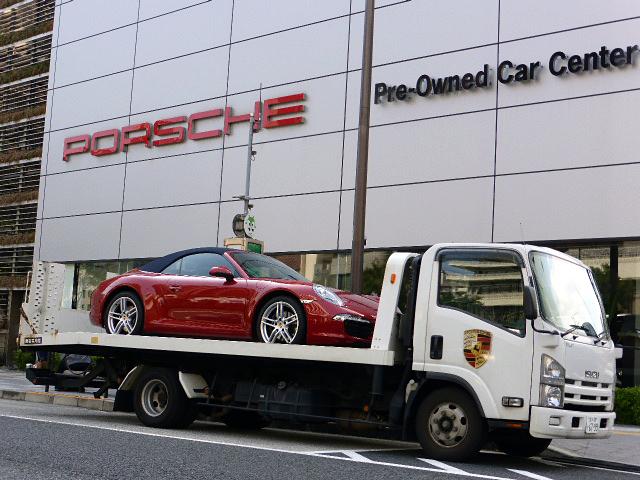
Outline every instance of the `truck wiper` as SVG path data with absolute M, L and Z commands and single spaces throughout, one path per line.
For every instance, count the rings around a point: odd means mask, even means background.
M 588 336 L 597 336 L 593 334 L 593 328 L 589 326 L 579 325 L 570 325 L 571 328 L 560 335 L 563 337 L 563 338 L 576 330 L 581 330 L 585 332 Z

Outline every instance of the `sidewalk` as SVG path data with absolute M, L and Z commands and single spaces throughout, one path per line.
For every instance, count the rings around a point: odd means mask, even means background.
M 634 426 L 621 426 L 616 426 L 613 434 L 609 439 L 593 440 L 586 439 L 582 440 L 553 440 L 547 453 L 551 455 L 555 453 L 570 457 L 583 458 L 604 462 L 610 462 L 640 467 L 640 427 Z
M 95 410 L 108 411 L 113 411 L 113 398 L 103 399 L 94 399 L 93 392 L 97 390 L 92 388 L 87 388 L 85 393 L 67 392 L 56 392 L 54 387 L 50 387 L 49 392 L 45 392 L 45 386 L 34 385 L 27 380 L 24 371 L 14 370 L 10 370 L 4 367 L 0 367 L 0 399 L 16 400 L 20 400 L 38 403 L 50 403 L 59 405 L 74 406 Z M 115 393 L 112 389 L 111 394 Z

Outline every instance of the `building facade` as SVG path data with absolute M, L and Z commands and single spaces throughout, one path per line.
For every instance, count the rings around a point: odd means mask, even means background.
M 45 112 L 49 80 L 49 60 L 51 52 L 55 0 L 31 0 L 25 1 L 5 0 L 0 3 L 0 364 L 10 363 L 18 324 L 19 308 L 24 296 L 28 273 L 32 266 L 35 235 L 38 191 L 40 175 Z
M 68 307 L 87 309 L 90 292 L 109 273 L 121 272 L 145 259 L 183 248 L 221 244 L 232 235 L 231 220 L 243 208 L 236 196 L 243 194 L 250 112 L 257 114 L 251 188 L 259 238 L 265 241 L 265 248 L 316 281 L 345 288 L 349 286 L 349 250 L 351 245 L 364 0 L 273 0 L 187 0 L 159 2 L 155 0 L 69 0 L 56 5 L 37 226 L 36 257 L 71 264 Z M 427 0 L 377 0 L 366 229 L 367 247 L 365 287 L 375 291 L 387 255 L 397 249 L 422 250 L 440 241 L 477 242 L 525 241 L 553 246 L 582 259 L 594 269 L 613 330 L 637 347 L 640 309 L 640 159 L 635 139 L 640 95 L 640 3 L 632 0 L 611 0 L 605 8 L 596 0 L 538 1 L 509 0 L 442 2 Z M 640 383 L 640 355 L 629 354 L 629 382 Z

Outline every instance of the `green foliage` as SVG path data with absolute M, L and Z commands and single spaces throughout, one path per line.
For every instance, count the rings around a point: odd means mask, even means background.
M 611 269 L 609 264 L 604 264 L 601 268 L 597 267 L 592 268 L 593 275 L 601 295 L 606 313 L 610 319 L 615 317 L 618 313 L 627 311 L 629 306 L 633 303 L 633 299 L 635 294 L 635 279 L 622 279 L 618 277 L 615 288 L 611 285 Z
M 380 259 L 375 259 L 367 268 L 363 270 L 363 285 L 362 292 L 365 294 L 370 294 L 374 293 L 378 295 L 380 294 L 386 266 L 386 262 Z
M 24 67 L 14 70 L 8 71 L 0 74 L 0 84 L 4 84 L 16 81 L 21 79 L 30 77 L 45 73 L 49 71 L 49 60 L 44 61 Z
M 0 9 L 3 9 L 20 2 L 21 0 L 0 0 Z
M 27 351 L 23 351 L 20 349 L 15 349 L 13 361 L 17 369 L 23 370 L 26 368 L 26 364 L 31 363 L 35 363 L 35 356 L 34 352 Z
M 42 22 L 17 31 L 0 35 L 0 46 L 7 45 L 22 40 L 27 39 L 40 34 L 51 31 L 53 28 L 53 20 L 45 22 Z
M 1 153 L 0 154 L 0 163 L 11 163 L 26 159 L 37 158 L 42 156 L 42 148 L 35 148 L 33 149 L 25 149 L 11 150 Z
M 619 388 L 616 390 L 615 411 L 617 416 L 616 423 L 621 424 L 636 425 L 640 425 L 640 387 L 633 387 L 629 388 Z
M 30 351 L 23 351 L 20 349 L 16 349 L 14 353 L 14 364 L 17 369 L 23 370 L 26 368 L 26 364 L 36 364 L 36 356 L 34 352 Z M 56 371 L 60 363 L 62 356 L 57 353 L 51 353 L 48 364 L 48 368 L 54 371 Z

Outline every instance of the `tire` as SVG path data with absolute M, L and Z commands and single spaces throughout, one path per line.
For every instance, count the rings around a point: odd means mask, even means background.
M 157 428 L 185 428 L 195 420 L 197 412 L 187 398 L 179 381 L 177 372 L 169 369 L 157 368 L 151 368 L 143 372 L 137 380 L 134 395 L 134 410 L 139 420 L 146 426 Z
M 231 410 L 222 418 L 222 422 L 230 428 L 240 430 L 258 430 L 265 427 L 270 423 L 256 412 L 249 411 Z
M 494 440 L 500 451 L 512 456 L 527 457 L 537 456 L 547 449 L 551 442 L 551 439 L 545 439 L 532 437 L 528 432 L 515 431 L 513 432 L 496 432 Z
M 271 343 L 304 344 L 306 339 L 306 316 L 302 306 L 296 299 L 285 295 L 272 298 L 261 307 L 256 318 L 254 327 L 257 340 L 263 343 Z
M 138 295 L 130 291 L 123 291 L 112 297 L 108 302 L 103 314 L 103 324 L 106 331 L 110 334 L 139 335 L 143 332 L 144 318 L 144 306 Z
M 486 436 L 486 425 L 473 399 L 465 392 L 457 388 L 447 387 L 435 391 L 427 395 L 418 408 L 416 419 L 416 434 L 423 449 L 428 458 L 453 461 L 464 461 L 475 455 L 484 444 Z

